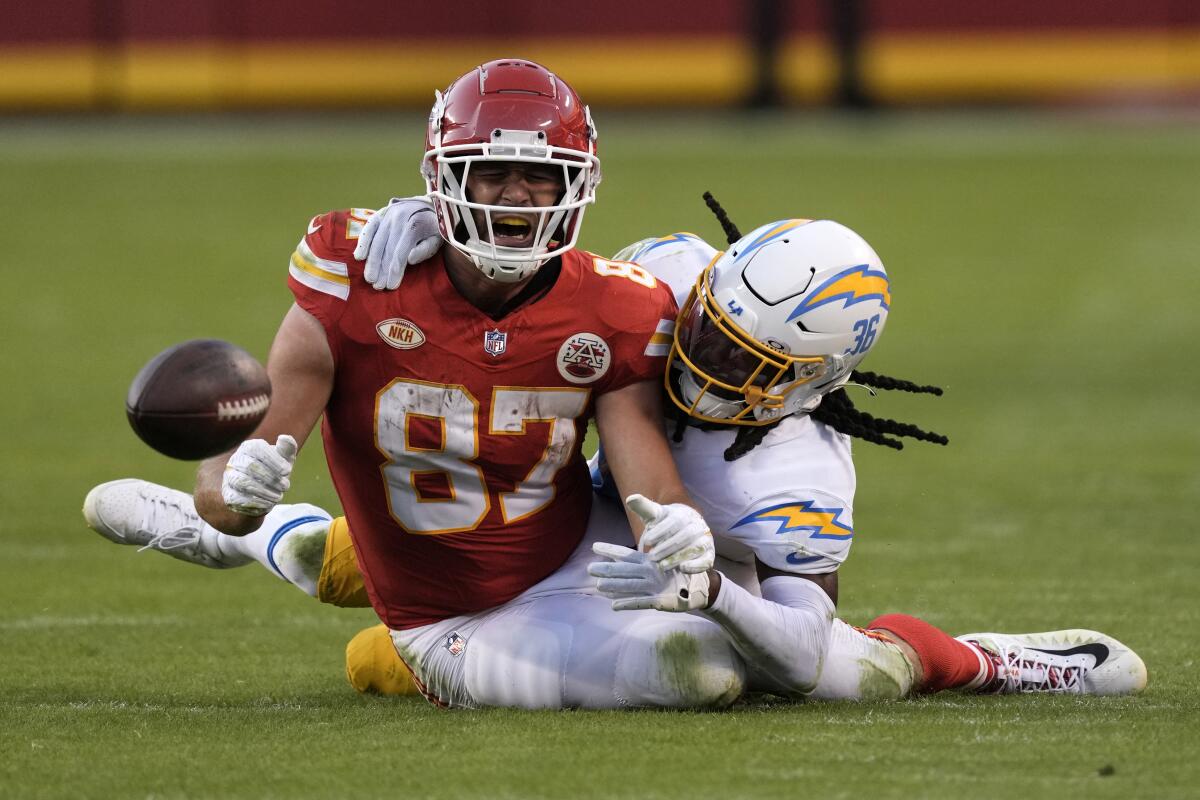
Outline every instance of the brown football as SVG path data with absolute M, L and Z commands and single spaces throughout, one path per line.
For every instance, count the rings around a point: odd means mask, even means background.
M 143 441 L 158 452 L 177 459 L 196 460 L 207 458 L 231 449 L 247 437 L 264 417 L 270 404 L 271 385 L 265 368 L 245 350 L 223 340 L 199 339 L 175 345 L 152 358 L 135 377 L 127 395 L 126 410 L 130 425 Z

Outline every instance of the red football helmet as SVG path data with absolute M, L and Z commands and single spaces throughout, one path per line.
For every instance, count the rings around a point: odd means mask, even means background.
M 428 127 L 426 149 L 421 170 L 445 240 L 468 257 L 487 277 L 504 282 L 518 281 L 534 273 L 545 261 L 575 247 L 586 205 L 593 203 L 600 178 L 600 163 L 596 153 L 596 132 L 588 109 L 568 85 L 540 64 L 518 59 L 504 59 L 486 63 L 454 81 L 445 93 L 437 92 Z M 527 247 L 497 246 L 493 223 L 513 208 L 472 202 L 465 189 L 472 165 L 480 161 L 533 163 L 562 169 L 562 192 L 553 206 L 522 208 L 522 215 L 533 214 L 538 222 Z M 481 230 L 473 211 L 481 212 L 485 230 Z M 519 225 L 529 225 L 525 220 L 512 220 Z

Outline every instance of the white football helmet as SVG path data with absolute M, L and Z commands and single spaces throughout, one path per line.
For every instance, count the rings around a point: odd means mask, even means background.
M 453 82 L 444 94 L 438 91 L 429 121 L 422 171 L 444 240 L 467 256 L 487 277 L 502 282 L 517 282 L 533 274 L 544 262 L 575 247 L 585 208 L 594 201 L 601 167 L 596 152 L 597 136 L 590 112 L 571 87 L 540 64 L 518 59 L 502 59 L 484 64 Z M 473 165 L 481 161 L 532 163 L 560 170 L 562 191 L 554 206 L 518 208 L 472 202 L 465 187 Z M 521 240 L 517 245 L 497 244 L 497 239 Z
M 879 256 L 858 234 L 835 221 L 792 219 L 761 226 L 715 257 L 698 278 L 678 317 L 666 384 L 670 400 L 694 418 L 724 424 L 765 425 L 794 413 L 813 411 L 824 395 L 843 385 L 874 344 L 885 325 L 891 301 L 889 280 Z

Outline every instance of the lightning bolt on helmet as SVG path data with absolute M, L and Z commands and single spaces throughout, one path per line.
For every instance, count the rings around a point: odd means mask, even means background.
M 570 86 L 540 64 L 518 59 L 503 59 L 485 63 L 453 82 L 444 93 L 437 92 L 428 123 L 426 151 L 420 168 L 445 241 L 466 255 L 487 277 L 504 282 L 516 282 L 533 274 L 543 263 L 575 247 L 586 206 L 594 202 L 596 187 L 600 181 L 600 163 L 596 154 L 597 136 L 590 112 Z M 537 221 L 529 247 L 508 247 L 495 245 L 495 220 L 513 212 L 511 207 L 472 202 L 465 189 L 472 166 L 483 161 L 531 163 L 561 169 L 563 191 L 553 206 L 520 209 L 523 214 L 533 214 Z M 482 227 L 472 211 L 481 212 Z
M 741 238 L 724 253 L 718 253 L 698 278 L 677 319 L 666 387 L 670 400 L 694 418 L 718 423 L 763 426 L 794 413 L 813 411 L 826 394 L 843 385 L 877 340 L 887 319 L 891 301 L 889 280 L 879 256 L 858 234 L 837 222 L 794 219 L 769 223 Z

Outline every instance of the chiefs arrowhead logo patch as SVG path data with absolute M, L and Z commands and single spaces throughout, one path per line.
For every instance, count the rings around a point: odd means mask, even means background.
M 594 333 L 582 332 L 570 336 L 560 347 L 557 356 L 557 365 L 560 375 L 569 382 L 580 384 L 587 384 L 597 381 L 607 373 L 612 360 L 611 348 L 604 339 Z

